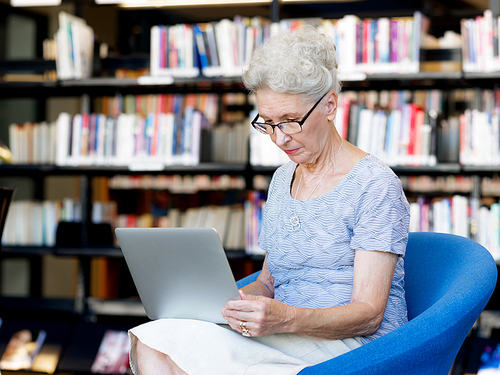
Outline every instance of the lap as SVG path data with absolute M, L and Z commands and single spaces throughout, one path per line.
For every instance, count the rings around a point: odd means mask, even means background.
M 225 326 L 201 321 L 182 319 L 163 319 L 150 322 L 134 328 L 130 332 L 132 344 L 131 351 L 131 365 L 135 373 L 137 368 L 135 350 L 137 339 L 149 347 L 167 355 L 182 369 L 191 375 L 212 373 L 217 374 L 259 374 L 271 372 L 275 375 L 296 374 L 304 368 L 325 361 L 362 345 L 358 339 L 336 340 L 328 340 L 293 334 L 277 334 L 255 338 L 251 337 L 247 338 Z

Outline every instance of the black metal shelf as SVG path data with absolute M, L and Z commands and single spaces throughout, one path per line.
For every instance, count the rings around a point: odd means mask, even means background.
M 40 165 L 32 164 L 28 165 L 22 164 L 0 164 L 0 171 L 2 175 L 17 176 L 62 175 L 111 176 L 121 174 L 215 174 L 242 173 L 247 170 L 247 165 L 243 163 L 202 163 L 195 166 L 186 166 L 178 165 L 170 166 L 160 169 L 148 169 L 123 166 L 70 166 Z
M 116 247 L 75 247 L 71 248 L 67 247 L 27 246 L 3 246 L 0 250 L 0 255 L 11 256 L 49 255 L 50 254 L 60 256 L 93 257 L 123 258 L 123 254 L 121 249 Z M 255 261 L 263 260 L 264 256 L 262 255 L 258 255 L 248 254 L 243 250 L 225 250 L 228 259 L 240 259 L 257 260 Z
M 212 175 L 223 174 L 272 174 L 279 166 L 255 166 L 243 163 L 203 163 L 193 166 L 185 166 L 179 165 L 169 166 L 159 169 L 149 169 L 121 166 L 71 166 L 8 164 L 0 164 L 0 174 L 7 176 L 72 175 L 101 176 L 110 176 L 122 174 L 184 174 L 208 174 Z M 483 174 L 487 175 L 493 173 L 500 172 L 500 165 L 468 166 L 464 166 L 457 163 L 443 163 L 432 166 L 391 166 L 395 173 L 402 175 L 425 174 Z
M 463 173 L 463 168 L 458 164 L 453 163 L 451 164 L 438 164 L 434 166 L 391 166 L 391 168 L 396 174 L 401 175 L 411 175 L 430 174 L 434 175 L 451 174 L 459 174 Z
M 11 309 L 34 310 L 38 309 L 43 310 L 64 311 L 70 313 L 75 313 L 75 299 L 69 298 L 57 298 L 35 297 L 10 297 L 0 296 L 0 306 L 4 309 Z
M 36 256 L 52 254 L 53 252 L 53 248 L 44 246 L 0 246 L 0 255 L 7 256 Z
M 33 59 L 31 60 L 0 60 L 0 72 L 17 72 L 21 71 L 26 72 L 26 71 L 35 72 L 40 72 L 42 73 L 48 70 L 56 70 L 56 62 L 53 60 Z
M 112 95 L 117 91 L 128 93 L 165 93 L 182 91 L 187 92 L 196 92 L 205 91 L 214 92 L 245 91 L 240 77 L 206 77 L 202 76 L 191 78 L 152 77 L 130 78 L 117 78 L 104 76 L 77 80 L 72 80 L 37 82 L 0 82 L 0 98 L 21 97 L 78 96 L 85 94 L 97 96 Z M 367 74 L 359 73 L 346 75 L 342 82 L 345 89 L 364 89 L 368 87 L 376 89 L 381 84 L 386 90 L 389 86 L 397 89 L 403 87 L 416 88 L 434 86 L 445 86 L 451 88 L 469 87 L 476 84 L 487 85 L 500 79 L 500 72 L 482 73 L 448 72 L 417 72 L 419 73 L 401 74 L 396 73 L 382 74 Z M 56 64 L 52 61 L 35 60 L 33 61 L 0 61 L 0 72 L 15 69 L 26 71 L 41 71 L 54 69 Z M 131 61 L 135 60 L 142 61 L 145 57 L 129 57 Z M 120 65 L 117 63 L 106 63 L 110 66 Z M 119 60 L 123 58 L 114 58 L 111 60 Z

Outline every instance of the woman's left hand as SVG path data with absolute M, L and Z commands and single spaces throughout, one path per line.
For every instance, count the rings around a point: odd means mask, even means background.
M 293 316 L 293 307 L 284 304 L 271 298 L 246 294 L 240 290 L 241 300 L 230 300 L 222 310 L 222 315 L 228 322 L 232 329 L 242 333 L 244 327 L 250 335 L 255 337 L 283 332 L 289 332 Z

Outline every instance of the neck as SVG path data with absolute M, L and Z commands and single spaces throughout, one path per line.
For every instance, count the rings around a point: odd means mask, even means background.
M 307 181 L 314 180 L 319 177 L 326 173 L 331 169 L 335 173 L 337 170 L 339 155 L 342 150 L 343 146 L 343 139 L 338 136 L 333 143 L 332 147 L 326 148 L 325 152 L 317 158 L 314 162 L 308 163 L 300 164 L 300 172 L 303 177 Z

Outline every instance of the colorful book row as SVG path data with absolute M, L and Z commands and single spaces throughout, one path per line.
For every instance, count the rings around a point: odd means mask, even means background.
M 417 201 L 410 203 L 410 232 L 433 232 L 450 233 L 474 239 L 490 251 L 495 259 L 500 259 L 500 205 L 497 201 L 487 206 L 481 203 L 478 199 L 465 197 L 459 195 L 455 195 L 449 198 L 439 198 L 419 197 Z
M 327 35 L 331 36 L 337 47 L 340 71 L 346 75 L 354 73 L 417 73 L 420 68 L 420 49 L 429 26 L 429 20 L 418 11 L 411 17 L 384 17 L 376 19 L 362 19 L 353 15 L 347 15 L 337 20 L 324 19 L 288 20 L 272 23 L 258 17 L 250 18 L 237 16 L 233 20 L 225 19 L 217 22 L 198 24 L 155 25 L 151 29 L 151 76 L 194 77 L 201 75 L 208 77 L 223 76 L 240 76 L 250 60 L 254 49 L 266 42 L 269 37 L 280 31 L 289 30 L 306 23 L 311 24 Z
M 31 201 L 23 200 L 13 201 L 10 205 L 2 239 L 3 245 L 36 246 L 54 246 L 56 242 L 56 233 L 58 223 L 62 221 L 81 221 L 81 208 L 79 203 L 71 199 L 66 199 L 62 201 Z
M 500 18 L 494 16 L 492 10 L 486 9 L 482 16 L 478 16 L 474 18 L 462 19 L 460 24 L 462 39 L 462 64 L 464 72 L 491 72 L 500 70 L 499 37 L 499 26 Z
M 363 150 L 376 156 L 390 165 L 437 165 L 437 147 L 439 139 L 444 137 L 438 131 L 437 112 L 423 109 L 427 106 L 424 102 L 421 107 L 412 101 L 412 97 L 408 98 L 405 91 L 384 92 L 388 99 L 378 98 L 360 98 L 358 93 L 349 92 L 339 95 L 339 103 L 335 122 L 337 129 L 343 138 L 356 145 Z M 428 98 L 437 97 L 432 92 L 428 92 Z M 444 139 L 451 143 L 453 138 L 449 136 Z M 430 106 L 438 107 L 439 100 Z
M 238 176 L 222 175 L 212 176 L 201 174 L 196 175 L 160 175 L 156 176 L 152 175 L 137 175 L 133 176 L 125 175 L 118 175 L 114 176 L 109 179 L 109 189 L 137 189 L 160 190 L 166 190 L 175 193 L 195 193 L 199 191 L 218 190 L 216 191 L 231 190 L 242 190 L 246 188 L 244 176 Z

